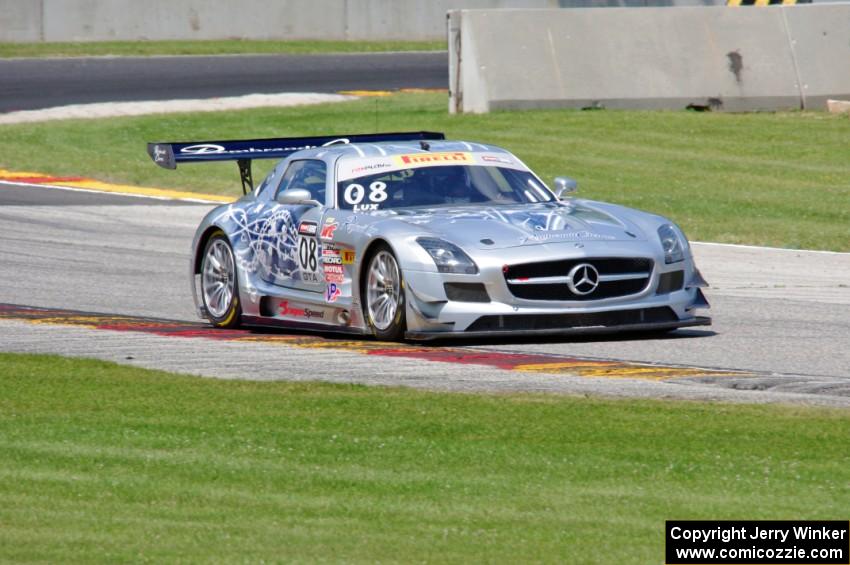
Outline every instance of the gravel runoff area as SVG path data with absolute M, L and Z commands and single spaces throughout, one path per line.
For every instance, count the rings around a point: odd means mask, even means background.
M 321 93 L 282 93 L 280 94 L 252 94 L 241 96 L 201 99 L 158 101 L 118 102 L 68 105 L 38 110 L 19 111 L 0 114 L 0 124 L 29 123 L 68 119 L 89 119 L 169 113 L 196 112 L 212 112 L 267 107 L 285 107 L 346 101 L 355 99 L 355 96 Z

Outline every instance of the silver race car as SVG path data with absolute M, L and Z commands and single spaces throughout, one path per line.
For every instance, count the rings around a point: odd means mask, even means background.
M 554 192 L 516 156 L 495 146 L 446 139 L 440 133 L 416 132 L 325 137 L 148 144 L 148 152 L 156 163 L 170 169 L 182 162 L 237 160 L 245 195 L 236 202 L 214 208 L 199 225 L 192 244 L 191 285 L 198 313 L 219 328 L 250 325 L 294 327 L 372 335 L 383 340 L 447 337 L 660 330 L 711 324 L 695 311 L 709 306 L 700 288 L 707 286 L 694 264 L 688 241 L 676 224 L 663 217 L 620 206 L 571 197 L 576 182 L 556 177 Z M 252 159 L 282 159 L 255 189 L 251 178 Z

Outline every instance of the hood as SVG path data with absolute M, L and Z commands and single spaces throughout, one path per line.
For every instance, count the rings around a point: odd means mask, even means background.
M 490 207 L 471 207 L 389 210 L 379 214 L 391 215 L 394 219 L 432 231 L 437 235 L 463 247 L 483 249 L 495 249 L 537 244 L 586 241 L 628 241 L 645 240 L 643 232 L 633 223 L 619 219 L 610 214 L 583 202 L 570 202 Z

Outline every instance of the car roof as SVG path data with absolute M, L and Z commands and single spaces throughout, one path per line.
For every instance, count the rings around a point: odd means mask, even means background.
M 356 159 L 400 155 L 413 153 L 444 152 L 503 153 L 507 154 L 510 152 L 498 147 L 475 142 L 459 141 L 427 141 L 373 143 L 338 144 L 302 150 L 292 155 L 291 158 L 296 159 L 313 158 L 334 160 L 338 158 L 347 159 Z M 426 150 L 423 146 L 427 146 Z

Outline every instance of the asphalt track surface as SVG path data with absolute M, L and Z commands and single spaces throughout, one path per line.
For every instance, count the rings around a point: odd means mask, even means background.
M 527 339 L 502 338 L 472 343 L 462 341 L 424 346 L 390 346 L 362 338 L 322 338 L 308 333 L 252 332 L 229 335 L 209 329 L 194 316 L 188 284 L 187 259 L 193 230 L 209 206 L 180 204 L 137 198 L 0 184 L 0 303 L 58 309 L 54 312 L 36 312 L 29 321 L 18 306 L 0 308 L 0 350 L 96 357 L 140 366 L 227 378 L 309 380 L 407 386 L 454 391 L 537 391 L 641 397 L 667 397 L 752 402 L 798 402 L 850 407 L 850 255 L 694 245 L 698 263 L 713 287 L 708 290 L 714 324 L 710 329 L 681 330 L 663 338 L 640 336 Z
M 14 59 L 0 60 L 0 113 L 86 103 L 189 99 L 289 92 L 336 92 L 342 90 L 390 90 L 404 88 L 448 88 L 448 62 L 446 52 L 310 55 L 182 56 L 165 57 Z

